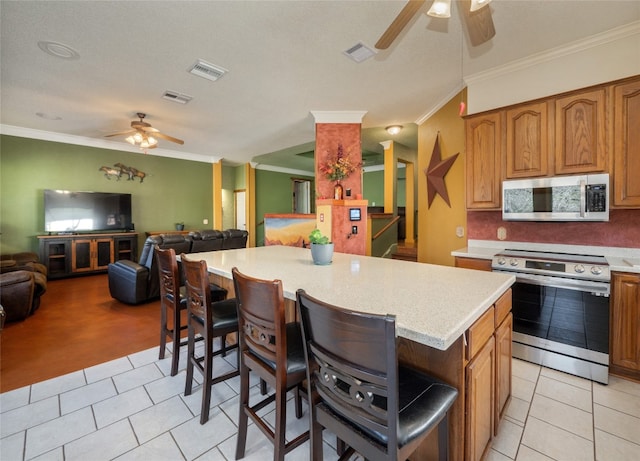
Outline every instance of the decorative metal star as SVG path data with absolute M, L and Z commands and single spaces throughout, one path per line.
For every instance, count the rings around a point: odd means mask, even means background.
M 456 154 L 442 161 L 439 140 L 439 134 L 438 132 L 434 146 L 430 162 L 428 167 L 424 171 L 427 179 L 428 205 L 429 209 L 436 195 L 439 194 L 445 201 L 450 208 L 451 206 L 444 178 L 460 153 L 456 153 Z

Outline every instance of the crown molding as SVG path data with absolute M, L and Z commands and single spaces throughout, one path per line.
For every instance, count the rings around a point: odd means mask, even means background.
M 255 169 L 258 170 L 270 171 L 274 172 L 298 175 L 314 177 L 315 173 L 312 171 L 300 170 L 268 165 L 259 164 L 255 164 Z
M 127 143 L 59 133 L 52 132 L 8 125 L 0 124 L 0 134 L 33 139 L 90 147 L 120 151 L 145 155 L 145 153 L 138 148 Z M 222 157 L 214 156 L 208 156 L 185 152 L 180 152 L 168 149 L 157 148 L 150 150 L 152 155 L 162 157 L 174 158 L 207 163 L 216 163 L 222 159 Z
M 314 117 L 316 123 L 362 123 L 362 120 L 367 111 L 309 111 Z
M 628 37 L 640 34 L 640 21 L 635 21 L 630 23 L 584 39 L 575 41 L 567 45 L 555 48 L 531 55 L 527 57 L 512 61 L 504 65 L 495 67 L 486 71 L 480 72 L 463 77 L 469 85 L 503 76 L 561 58 Z

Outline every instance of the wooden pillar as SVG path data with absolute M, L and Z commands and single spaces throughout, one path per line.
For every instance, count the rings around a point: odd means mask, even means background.
M 365 111 L 340 111 L 336 112 L 312 111 L 316 124 L 315 170 L 316 188 L 316 223 L 318 228 L 333 241 L 336 251 L 347 253 L 364 255 L 366 251 L 367 223 L 367 201 L 362 199 L 362 169 L 359 165 L 354 172 L 340 181 L 344 191 L 343 200 L 334 200 L 334 188 L 336 181 L 330 180 L 320 170 L 320 166 L 326 163 L 328 159 L 335 159 L 340 145 L 344 156 L 353 164 L 361 165 L 362 159 L 361 136 L 361 124 Z M 355 221 L 352 210 L 359 209 L 360 220 Z

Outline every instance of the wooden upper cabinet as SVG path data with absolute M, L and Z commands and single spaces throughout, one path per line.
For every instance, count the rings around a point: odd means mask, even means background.
M 549 172 L 549 163 L 550 149 L 549 142 L 551 130 L 548 125 L 548 102 L 540 102 L 509 109 L 506 113 L 506 179 L 541 176 L 547 176 Z
M 503 149 L 502 144 L 502 112 L 493 112 L 466 118 L 466 153 L 467 171 L 466 175 L 467 185 L 467 209 L 499 209 L 501 201 L 500 193 L 501 187 L 501 162 Z
M 614 175 L 613 179 L 614 187 L 613 205 L 625 207 L 640 207 L 640 78 L 634 81 L 614 86 Z
M 607 171 L 607 158 L 606 93 L 604 88 L 570 95 L 556 99 L 555 104 L 555 174 L 561 174 L 600 172 Z

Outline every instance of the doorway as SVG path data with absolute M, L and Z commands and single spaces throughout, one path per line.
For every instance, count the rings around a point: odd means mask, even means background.
M 235 190 L 234 193 L 235 224 L 236 229 L 246 230 L 246 190 Z
M 295 214 L 311 214 L 311 181 L 309 180 L 297 178 L 292 178 L 293 197 L 292 204 L 293 202 L 292 211 Z

